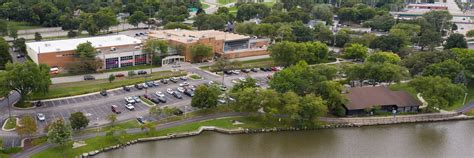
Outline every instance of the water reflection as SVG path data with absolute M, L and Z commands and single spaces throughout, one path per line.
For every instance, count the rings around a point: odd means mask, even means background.
M 173 140 L 144 143 L 131 146 L 124 149 L 104 153 L 97 156 L 101 158 L 176 157 L 219 158 L 225 157 L 234 158 L 273 157 L 271 158 L 290 157 L 347 158 L 375 158 L 388 157 L 401 158 L 424 157 L 435 158 L 440 157 L 457 158 L 472 157 L 474 152 L 471 148 L 474 143 L 474 121 L 460 121 L 458 122 L 447 122 L 416 124 L 409 124 L 385 126 L 377 126 L 357 128 L 334 129 L 294 132 L 269 133 L 246 135 L 229 135 L 212 132 L 205 132 L 199 136 Z

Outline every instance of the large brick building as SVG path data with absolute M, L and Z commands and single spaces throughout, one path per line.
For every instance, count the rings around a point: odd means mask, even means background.
M 181 46 L 183 49 L 183 55 L 185 56 L 185 60 L 189 62 L 192 61 L 192 56 L 190 52 L 190 48 L 197 44 L 201 44 L 206 45 L 211 47 L 216 55 L 221 57 L 232 58 L 236 58 L 253 56 L 264 55 L 268 54 L 267 49 L 268 45 L 270 44 L 270 40 L 254 39 L 248 36 L 225 32 L 213 30 L 209 30 L 199 31 L 187 30 L 176 29 L 172 30 L 159 30 L 150 32 L 148 36 L 151 39 L 160 39 L 168 41 L 169 45 L 172 47 L 176 47 Z
M 75 51 L 78 45 L 82 43 L 90 42 L 97 52 L 97 57 L 103 61 L 103 65 L 100 69 L 109 69 L 116 68 L 147 64 L 146 55 L 142 53 L 141 49 L 142 41 L 138 39 L 123 35 L 114 35 L 110 36 L 102 36 L 94 37 L 48 41 L 32 42 L 26 44 L 28 56 L 37 64 L 45 64 L 51 67 L 64 67 L 69 63 L 76 62 Z

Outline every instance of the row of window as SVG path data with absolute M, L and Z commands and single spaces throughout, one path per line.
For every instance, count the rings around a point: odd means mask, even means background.
M 144 65 L 147 63 L 146 60 L 146 54 L 142 54 L 140 55 L 135 55 L 135 59 L 134 60 L 133 56 L 128 56 L 120 57 L 120 63 L 119 61 L 119 57 L 111 58 L 107 58 L 105 62 L 106 62 L 106 69 L 110 69 L 122 67 L 126 67 L 140 65 Z

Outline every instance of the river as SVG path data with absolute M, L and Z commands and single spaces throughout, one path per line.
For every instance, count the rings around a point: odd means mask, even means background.
M 349 128 L 327 129 L 308 131 L 268 133 L 241 135 L 229 135 L 212 132 L 205 132 L 198 136 L 164 141 L 158 141 L 136 144 L 125 148 L 99 154 L 98 158 L 149 158 L 153 157 L 168 158 L 186 158 L 190 157 L 197 158 L 299 158 L 309 157 L 316 158 L 416 158 L 422 157 L 431 158 L 463 158 L 474 157 L 474 120 L 459 121 L 428 123 L 371 126 L 356 128 Z

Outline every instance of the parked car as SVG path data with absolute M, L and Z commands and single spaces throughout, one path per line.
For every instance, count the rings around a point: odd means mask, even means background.
M 126 104 L 127 103 L 134 104 L 137 102 L 131 97 L 125 97 Z
M 161 97 L 165 97 L 165 96 L 161 91 L 157 91 L 155 94 L 157 95 L 155 96 Z
M 192 85 L 193 86 L 189 86 L 188 90 L 189 89 L 193 91 L 197 90 L 196 89 L 196 86 Z
M 135 88 L 139 90 L 142 90 L 144 88 L 142 84 L 135 84 Z
M 179 109 L 178 109 L 174 112 L 174 115 L 181 115 L 185 113 L 181 110 Z
M 142 101 L 141 100 L 139 97 L 135 96 L 131 97 L 138 103 Z
M 43 105 L 44 104 L 40 101 L 36 101 L 34 104 L 34 106 L 39 107 Z
M 99 93 L 103 96 L 107 96 L 107 91 L 105 90 L 103 90 Z
M 170 88 L 169 88 L 165 91 L 169 94 L 173 94 L 173 90 Z
M 221 91 L 226 91 L 227 89 L 227 87 L 223 85 L 221 85 L 220 88 Z
M 185 86 L 189 86 L 190 84 L 187 82 L 186 82 L 181 83 Z
M 111 108 L 112 112 L 117 113 L 115 114 L 120 114 L 121 112 L 116 105 L 112 105 Z
M 169 79 L 161 79 L 160 82 L 164 84 L 168 84 Z
M 232 79 L 231 82 L 235 84 L 238 84 L 240 82 L 236 79 Z
M 115 74 L 115 77 L 122 77 L 126 76 L 122 73 L 119 73 Z
M 139 123 L 141 124 L 145 124 L 146 123 L 146 119 L 145 121 L 144 117 L 140 116 L 136 118 Z
M 159 104 L 160 102 L 160 100 L 156 98 L 152 98 L 149 100 L 156 104 Z
M 226 98 L 219 98 L 217 101 L 218 103 L 223 104 L 227 103 L 228 102 L 224 99 Z
M 255 87 L 260 87 L 261 86 L 260 83 L 256 82 L 255 85 Z
M 180 92 L 176 92 L 175 90 L 175 93 L 174 91 L 172 95 L 177 98 L 180 99 L 182 99 L 182 96 Z
M 85 75 L 84 78 L 84 80 L 95 80 L 95 77 L 91 75 Z
M 145 83 L 140 84 L 146 89 L 148 88 L 148 85 Z
M 233 70 L 232 73 L 237 75 L 240 74 L 240 70 Z
M 151 81 L 149 81 L 145 83 L 147 86 L 148 87 L 154 87 L 156 85 Z
M 160 97 L 156 98 L 161 102 L 164 103 L 168 102 L 167 101 L 166 97 L 162 96 L 164 97 Z
M 246 78 L 242 77 L 241 77 L 238 79 L 242 82 L 246 82 Z
M 187 76 L 181 76 L 180 79 L 184 81 L 187 81 L 188 80 Z
M 242 69 L 242 72 L 247 73 L 248 73 L 252 70 L 248 69 Z
M 232 71 L 233 70 L 226 70 L 224 71 L 223 72 L 223 73 L 229 75 L 233 74 Z
M 254 72 L 258 72 L 258 68 L 252 68 L 251 71 Z
M 131 104 L 125 104 L 125 106 L 128 110 L 132 111 L 130 110 L 134 110 L 135 107 Z
M 186 90 L 182 87 L 178 87 L 177 90 L 178 91 L 182 93 Z
M 127 92 L 131 90 L 130 87 L 126 86 L 121 87 L 123 88 L 123 90 L 127 91 Z
M 136 73 L 139 75 L 146 75 L 147 73 L 147 71 L 141 70 Z
M 154 86 L 157 86 L 155 87 L 159 86 L 159 82 L 157 81 L 153 81 Z
M 211 86 L 215 83 L 212 81 L 210 81 L 206 83 L 206 86 Z
M 187 89 L 184 91 L 184 94 L 190 97 L 193 97 L 195 95 L 194 91 Z
M 42 113 L 37 113 L 37 117 L 39 121 L 45 121 L 46 118 L 44 114 Z
M 174 77 L 173 77 L 169 80 L 172 82 L 177 83 L 178 82 L 178 78 Z

